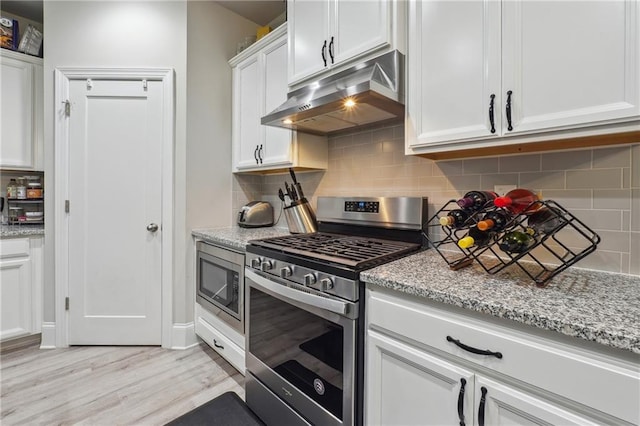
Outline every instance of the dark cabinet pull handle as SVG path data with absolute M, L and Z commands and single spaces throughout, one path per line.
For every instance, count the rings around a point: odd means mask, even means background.
M 263 162 L 263 156 L 262 154 L 263 150 L 263 146 L 262 144 L 259 146 L 258 155 L 261 165 Z
M 216 339 L 214 339 L 214 346 L 217 348 L 224 349 L 224 346 L 221 345 L 217 343 Z
M 334 38 L 332 35 L 329 45 L 329 53 L 331 60 L 331 64 L 334 64 Z
M 496 132 L 495 128 L 494 115 L 494 106 L 495 94 L 491 94 L 490 98 L 489 115 L 489 116 L 491 127 L 490 131 L 492 134 Z
M 461 384 L 458 398 L 457 411 L 458 411 L 459 423 L 460 426 L 465 426 L 464 415 L 464 396 L 466 383 L 466 379 L 462 378 L 461 377 L 460 382 Z
M 325 68 L 327 65 L 326 52 L 327 46 L 327 42 L 328 41 L 324 40 L 324 43 L 322 47 L 321 53 Z
M 258 154 L 259 147 L 257 144 L 256 147 L 254 151 L 254 157 L 257 165 L 258 163 L 259 165 Z
M 487 390 L 485 387 L 481 387 L 481 396 L 478 413 L 478 422 L 479 426 L 484 426 L 485 418 L 485 412 L 486 398 Z
M 501 359 L 503 356 L 501 352 L 495 352 L 488 350 L 482 350 L 471 347 L 466 345 L 455 339 L 450 336 L 446 336 L 446 340 L 453 343 L 462 349 L 475 354 L 481 355 L 494 356 L 497 358 Z
M 508 125 L 508 130 L 511 131 L 513 130 L 512 121 L 512 116 L 511 118 L 512 113 L 511 102 L 511 96 L 513 92 L 510 89 L 507 93 L 506 114 Z

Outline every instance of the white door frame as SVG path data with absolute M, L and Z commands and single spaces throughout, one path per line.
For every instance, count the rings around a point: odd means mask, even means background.
M 162 347 L 172 348 L 173 305 L 172 288 L 173 277 L 174 221 L 173 209 L 174 191 L 174 144 L 175 138 L 174 69 L 128 69 L 59 67 L 54 70 L 55 85 L 54 104 L 54 154 L 55 168 L 54 175 L 55 255 L 55 311 L 56 347 L 68 347 L 68 312 L 65 308 L 65 299 L 68 295 L 69 263 L 68 216 L 65 212 L 65 203 L 69 193 L 68 165 L 69 151 L 69 123 L 65 116 L 65 105 L 69 97 L 70 81 L 94 79 L 159 81 L 163 83 L 163 136 L 161 145 L 162 155 L 162 234 L 161 252 L 162 270 L 161 274 L 162 308 Z

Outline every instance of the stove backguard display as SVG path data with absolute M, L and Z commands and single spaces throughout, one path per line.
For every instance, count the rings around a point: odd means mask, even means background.
M 375 213 L 379 213 L 380 203 L 377 201 L 345 201 L 344 206 L 344 212 L 356 212 Z

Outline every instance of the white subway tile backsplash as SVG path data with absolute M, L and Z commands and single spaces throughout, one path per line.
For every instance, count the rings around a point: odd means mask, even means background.
M 593 159 L 592 168 L 611 168 L 616 167 L 620 168 L 625 167 L 630 167 L 631 155 L 631 147 L 627 146 L 621 147 L 605 148 L 593 149 Z
M 329 138 L 329 169 L 325 172 L 297 173 L 308 199 L 315 200 L 318 195 L 367 196 L 396 196 L 400 195 L 429 196 L 430 217 L 451 199 L 456 199 L 472 188 L 492 190 L 495 185 L 513 185 L 540 191 L 545 199 L 554 200 L 572 213 L 601 236 L 603 241 L 595 252 L 586 257 L 578 266 L 587 268 L 640 275 L 640 143 L 629 147 L 619 147 L 462 160 L 435 161 L 416 156 L 405 156 L 404 151 L 404 126 L 400 124 L 393 126 L 381 126 Z M 237 175 L 233 182 L 233 213 L 248 200 L 260 198 L 261 193 L 273 197 L 288 175 L 247 176 Z M 576 244 L 580 244 L 580 238 L 566 233 L 568 238 Z
M 596 169 L 581 171 L 566 171 L 566 188 L 571 189 L 598 188 L 606 188 L 611 189 L 622 188 L 622 168 L 613 168 L 611 169 Z
M 483 158 L 477 159 L 463 160 L 463 174 L 474 174 L 499 173 L 499 159 L 496 157 L 492 157 L 490 158 Z
M 558 152 L 543 154 L 541 156 L 541 170 L 564 170 L 587 169 L 591 168 L 592 150 L 585 150 L 583 151 L 578 151 Z
M 538 153 L 533 155 L 520 155 L 499 157 L 499 172 L 503 173 L 518 172 L 533 172 L 541 170 L 541 157 Z

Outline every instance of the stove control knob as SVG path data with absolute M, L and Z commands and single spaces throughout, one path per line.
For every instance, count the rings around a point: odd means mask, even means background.
M 330 278 L 324 278 L 320 280 L 320 290 L 325 292 L 334 288 L 334 284 L 332 279 Z
M 260 268 L 262 272 L 265 272 L 270 270 L 273 269 L 273 262 L 268 260 L 267 260 L 260 262 Z
M 255 269 L 259 269 L 260 268 L 261 260 L 258 256 L 257 258 L 255 258 L 251 259 L 251 267 Z
M 317 279 L 315 274 L 311 273 L 307 273 L 309 274 L 304 275 L 303 280 L 304 278 L 304 285 L 308 287 L 316 283 Z
M 292 268 L 289 266 L 285 266 L 280 269 L 280 277 L 283 278 L 287 278 L 292 276 Z

